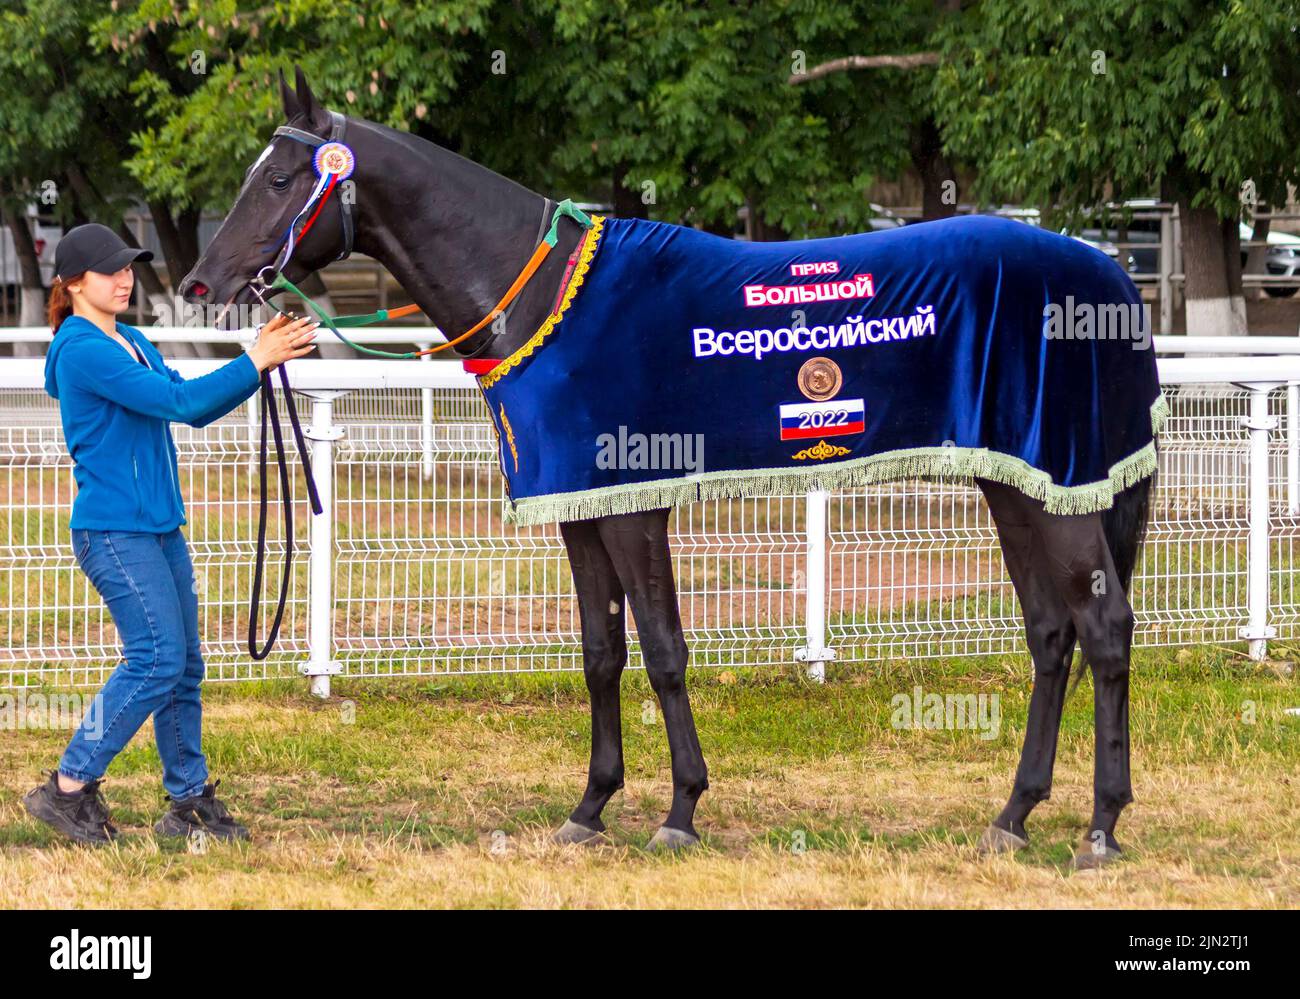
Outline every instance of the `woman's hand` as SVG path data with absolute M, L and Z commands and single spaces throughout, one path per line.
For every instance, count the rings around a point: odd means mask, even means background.
M 257 341 L 247 352 L 260 372 L 273 368 L 290 359 L 304 356 L 314 348 L 319 323 L 309 318 L 292 319 L 284 313 L 277 313 L 273 318 L 261 327 Z

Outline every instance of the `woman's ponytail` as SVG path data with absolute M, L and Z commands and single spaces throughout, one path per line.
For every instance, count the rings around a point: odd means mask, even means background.
M 73 303 L 67 285 L 80 279 L 83 275 L 77 274 L 64 279 L 56 278 L 51 288 L 47 310 L 47 319 L 53 333 L 57 333 L 59 328 L 65 319 L 73 313 Z

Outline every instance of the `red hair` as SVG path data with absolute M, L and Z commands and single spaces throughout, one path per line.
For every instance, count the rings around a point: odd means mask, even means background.
M 67 288 L 68 284 L 79 280 L 84 276 L 84 272 L 65 278 L 56 278 L 51 288 L 47 310 L 47 320 L 53 333 L 56 333 L 64 320 L 73 313 L 73 305 L 71 295 Z

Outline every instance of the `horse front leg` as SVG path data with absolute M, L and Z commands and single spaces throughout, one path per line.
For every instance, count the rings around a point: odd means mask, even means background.
M 552 835 L 557 843 L 586 843 L 597 839 L 606 830 L 600 814 L 612 795 L 623 786 L 624 768 L 621 727 L 620 678 L 627 661 L 624 590 L 592 519 L 560 524 L 561 533 L 567 549 L 578 604 L 582 636 L 584 674 L 589 693 L 591 710 L 591 746 L 588 781 L 584 796 L 563 826 Z
M 685 682 L 688 652 L 682 628 L 668 538 L 668 509 L 606 517 L 598 521 L 599 533 L 629 600 L 635 619 L 647 674 L 663 713 L 671 756 L 674 798 L 666 820 L 649 843 L 651 849 L 675 849 L 699 843 L 692 819 L 699 798 L 708 787 L 707 770 L 698 739 Z

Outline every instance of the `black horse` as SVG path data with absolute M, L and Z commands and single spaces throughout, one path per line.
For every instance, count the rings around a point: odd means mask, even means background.
M 1085 515 L 1055 515 L 1011 486 L 976 479 L 989 505 L 1007 566 L 1022 608 L 1035 677 L 1023 750 L 1010 800 L 979 840 L 983 852 L 1011 851 L 1028 845 L 1025 821 L 1035 804 L 1049 797 L 1059 727 L 1076 642 L 1093 672 L 1095 687 L 1095 800 L 1089 835 L 1075 858 L 1077 867 L 1093 867 L 1119 855 L 1114 829 L 1123 807 L 1132 800 L 1129 763 L 1128 682 L 1133 616 L 1126 594 L 1146 523 L 1151 477 L 1117 494 L 1112 509 Z M 308 138 L 334 135 L 341 120 L 357 159 L 349 212 L 330 200 L 283 270 L 294 283 L 355 247 L 386 266 L 419 306 L 443 331 L 466 331 L 490 311 L 530 257 L 551 204 L 544 197 L 423 139 L 363 120 L 336 118 L 318 103 L 299 69 L 293 91 L 280 79 L 286 124 Z M 670 744 L 674 790 L 670 811 L 651 845 L 674 848 L 698 842 L 692 816 L 709 781 L 685 685 L 688 651 L 682 628 L 669 545 L 667 509 L 561 523 L 580 609 L 584 670 L 593 710 L 590 764 L 586 793 L 555 839 L 572 843 L 593 840 L 604 831 L 600 812 L 624 781 L 619 680 L 627 661 L 626 606 L 635 616 L 647 674 L 661 705 Z M 181 288 L 186 301 L 210 306 L 254 302 L 254 281 L 316 184 L 310 145 L 282 138 L 273 141 L 250 171 L 229 216 Z M 559 243 L 521 293 L 503 329 L 499 321 L 456 346 L 460 354 L 503 359 L 526 341 L 548 314 L 581 230 L 570 224 L 559 228 Z

